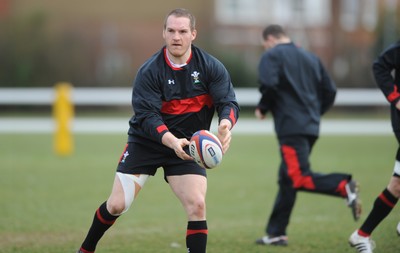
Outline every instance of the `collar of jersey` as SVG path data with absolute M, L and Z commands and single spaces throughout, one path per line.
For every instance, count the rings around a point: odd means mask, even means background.
M 174 70 L 181 70 L 184 68 L 180 67 L 177 67 L 173 66 L 169 59 L 167 54 L 167 50 L 165 46 L 164 49 L 164 58 L 167 64 Z M 190 56 L 188 59 L 186 63 L 187 64 L 189 63 L 192 57 L 192 50 Z

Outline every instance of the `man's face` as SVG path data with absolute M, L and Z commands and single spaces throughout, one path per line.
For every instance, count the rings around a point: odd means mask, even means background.
M 178 17 L 170 15 L 167 20 L 165 29 L 163 31 L 163 37 L 165 41 L 167 49 L 171 56 L 175 58 L 181 58 L 190 53 L 189 49 L 190 49 L 192 42 L 196 37 L 196 30 L 191 31 L 190 26 L 190 22 L 189 18 L 183 17 Z
M 277 44 L 276 42 L 276 38 L 270 35 L 264 40 L 263 41 L 263 46 L 265 50 L 267 50 L 272 48 Z

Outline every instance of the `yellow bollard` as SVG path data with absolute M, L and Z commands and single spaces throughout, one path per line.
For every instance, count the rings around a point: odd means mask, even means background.
M 63 82 L 55 84 L 55 100 L 53 106 L 53 116 L 55 123 L 54 146 L 55 151 L 56 155 L 67 156 L 73 153 L 73 139 L 72 135 L 71 126 L 72 120 L 74 116 L 74 108 L 71 100 L 71 96 L 72 84 Z

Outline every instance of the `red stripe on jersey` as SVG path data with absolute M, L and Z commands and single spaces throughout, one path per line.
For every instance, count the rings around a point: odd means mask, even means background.
M 168 130 L 167 126 L 165 125 L 161 125 L 156 128 L 156 129 L 158 133 L 162 133 L 163 131 Z
M 186 235 L 187 236 L 195 234 L 199 234 L 200 233 L 204 234 L 208 234 L 208 229 L 194 230 L 192 230 L 188 229 Z
M 232 127 L 230 128 L 234 128 L 233 127 L 236 123 L 237 120 L 235 116 L 234 110 L 231 108 L 229 117 L 232 123 Z
M 391 102 L 400 97 L 400 92 L 399 94 L 398 89 L 396 85 L 394 85 L 394 91 L 392 93 L 391 92 L 387 98 L 389 102 Z
M 203 95 L 202 95 L 187 99 L 173 100 L 167 102 L 163 101 L 162 104 L 161 112 L 167 114 L 179 115 L 180 114 L 196 112 L 200 111 L 204 106 L 208 106 L 210 108 L 212 107 L 213 103 L 211 96 L 207 94 Z
M 315 189 L 315 186 L 311 176 L 306 176 L 302 175 L 302 171 L 301 171 L 299 162 L 296 150 L 292 147 L 286 145 L 282 145 L 282 151 L 285 163 L 286 163 L 288 171 L 288 174 L 291 179 L 293 183 L 293 187 L 297 189 L 301 188 L 311 190 L 311 189 Z

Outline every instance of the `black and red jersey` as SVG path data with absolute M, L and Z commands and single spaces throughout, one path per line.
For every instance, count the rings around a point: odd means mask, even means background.
M 234 126 L 238 118 L 239 108 L 229 74 L 223 64 L 215 58 L 192 44 L 191 55 L 186 65 L 180 68 L 173 67 L 167 59 L 165 47 L 148 59 L 139 69 L 134 82 L 132 97 L 132 104 L 134 111 L 134 116 L 129 120 L 128 142 L 139 142 L 148 139 L 161 143 L 162 137 L 168 130 L 178 138 L 190 138 L 195 131 L 203 129 L 209 129 L 216 110 L 220 119 L 229 119 Z
M 399 91 L 400 83 L 400 41 L 393 44 L 386 48 L 373 63 L 373 70 L 374 76 L 378 86 L 382 91 L 388 101 L 392 104 L 396 104 L 400 99 L 400 89 Z
M 377 84 L 391 105 L 391 117 L 392 127 L 395 132 L 400 132 L 400 115 L 399 111 L 396 107 L 396 105 L 400 100 L 400 40 L 386 48 L 377 58 L 373 64 L 373 73 Z

